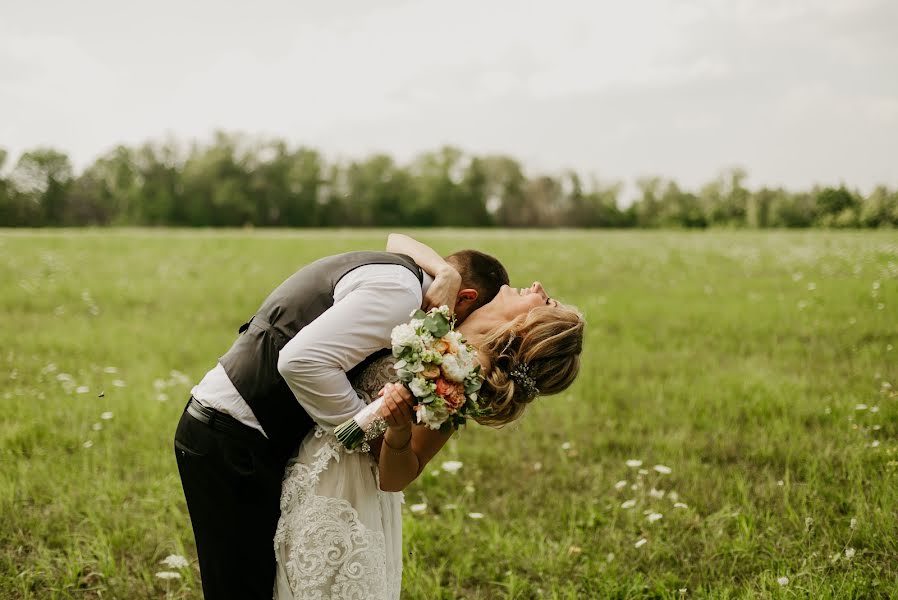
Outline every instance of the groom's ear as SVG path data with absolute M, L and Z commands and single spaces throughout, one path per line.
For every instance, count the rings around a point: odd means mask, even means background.
M 477 290 L 472 288 L 467 288 L 459 291 L 457 298 L 456 305 L 463 304 L 469 305 L 474 303 L 478 299 L 479 295 Z
M 466 288 L 460 290 L 457 296 L 455 310 L 455 314 L 459 322 L 463 322 L 471 312 L 473 312 L 474 306 L 479 294 L 477 290 L 472 288 Z

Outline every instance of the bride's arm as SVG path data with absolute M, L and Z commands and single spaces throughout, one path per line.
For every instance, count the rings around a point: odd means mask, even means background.
M 429 288 L 424 298 L 423 307 L 427 309 L 445 304 L 453 311 L 462 282 L 460 274 L 436 252 L 428 246 L 402 234 L 392 233 L 388 237 L 386 249 L 389 252 L 404 254 L 412 258 L 425 272 L 434 277 L 434 281 Z
M 410 416 L 413 412 L 410 407 L 413 399 L 410 393 L 403 385 L 385 388 L 385 396 L 392 398 L 393 402 L 384 402 L 385 409 L 393 418 L 387 418 L 390 425 L 385 433 L 378 464 L 380 489 L 393 492 L 401 491 L 419 476 L 425 466 L 439 451 L 452 435 L 452 431 L 445 433 L 432 430 L 425 426 L 413 425 Z
M 420 475 L 424 468 L 446 443 L 452 434 L 431 430 L 426 426 L 412 425 L 407 433 L 398 431 L 394 428 L 388 428 L 381 449 L 379 464 L 380 490 L 396 492 L 403 490 Z

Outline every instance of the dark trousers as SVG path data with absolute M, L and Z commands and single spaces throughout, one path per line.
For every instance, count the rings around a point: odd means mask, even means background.
M 260 432 L 241 424 L 239 432 L 223 431 L 200 421 L 184 411 L 177 428 L 174 443 L 179 471 L 195 536 L 204 596 L 208 600 L 233 599 L 248 600 L 272 598 L 276 565 L 274 555 L 273 540 L 278 519 L 281 484 L 288 455 L 276 450 Z

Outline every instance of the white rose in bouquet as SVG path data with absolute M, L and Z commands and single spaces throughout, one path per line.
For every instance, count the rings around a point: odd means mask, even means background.
M 441 425 L 445 422 L 449 415 L 449 410 L 441 403 L 435 402 L 428 405 L 422 404 L 418 405 L 417 409 L 418 422 L 423 424 L 433 430 L 439 429 Z
M 432 393 L 431 385 L 428 381 L 421 377 L 414 377 L 409 383 L 409 389 L 416 398 L 424 398 Z
M 444 377 L 448 380 L 454 382 L 462 382 L 468 374 L 469 368 L 461 362 L 456 355 L 448 354 L 443 357 L 442 363 L 440 367 Z

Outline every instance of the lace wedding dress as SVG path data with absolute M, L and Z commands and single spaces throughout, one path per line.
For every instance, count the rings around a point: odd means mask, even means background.
M 277 568 L 274 596 L 276 600 L 334 599 L 361 600 L 398 599 L 400 595 L 402 564 L 402 529 L 401 504 L 404 500 L 402 493 L 380 491 L 377 464 L 367 451 L 346 451 L 333 435 L 317 425 L 303 440 L 296 456 L 287 463 L 280 503 L 281 513 L 274 540 Z M 385 384 L 395 380 L 394 358 L 387 356 L 374 361 L 351 383 L 368 404 Z

